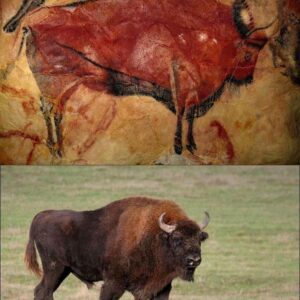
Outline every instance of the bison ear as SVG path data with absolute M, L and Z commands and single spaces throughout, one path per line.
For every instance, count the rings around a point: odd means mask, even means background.
M 200 242 L 202 242 L 206 240 L 206 238 L 207 240 L 209 236 L 208 233 L 204 232 L 200 232 Z

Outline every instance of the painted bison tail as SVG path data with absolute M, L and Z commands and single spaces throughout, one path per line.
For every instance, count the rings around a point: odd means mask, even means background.
M 41 277 L 42 273 L 42 272 L 38 263 L 37 258 L 37 254 L 34 240 L 32 234 L 31 230 L 30 232 L 30 235 L 28 243 L 26 248 L 24 260 L 27 268 L 39 277 Z
M 25 17 L 27 13 L 40 6 L 43 4 L 44 4 L 45 0 L 23 0 L 23 2 L 16 14 L 7 22 L 3 28 L 3 31 L 7 33 L 11 33 L 15 31 L 24 17 Z

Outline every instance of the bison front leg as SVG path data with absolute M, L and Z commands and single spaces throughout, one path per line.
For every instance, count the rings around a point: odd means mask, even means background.
M 124 287 L 116 282 L 107 280 L 109 281 L 105 281 L 103 285 L 102 286 L 100 296 L 100 300 L 117 300 L 121 298 L 125 291 Z
M 185 108 L 183 107 L 182 109 L 181 107 L 177 113 L 177 122 L 175 135 L 174 142 L 174 147 L 175 153 L 180 155 L 182 152 L 183 147 L 182 144 L 182 121 L 184 114 Z
M 62 113 L 55 113 L 54 120 L 56 130 L 57 144 L 57 155 L 60 157 L 62 157 L 62 148 L 63 140 L 61 124 L 63 116 Z
M 197 149 L 197 147 L 194 139 L 193 130 L 194 119 L 194 115 L 187 118 L 188 123 L 188 127 L 187 142 L 188 142 L 186 146 L 189 151 L 193 154 L 195 149 L 196 151 Z
M 181 102 L 180 100 L 181 105 L 178 105 L 177 112 L 177 124 L 175 136 L 175 142 L 174 146 L 176 154 L 181 154 L 182 150 L 182 120 L 185 114 L 186 106 L 189 107 L 190 99 L 193 99 L 194 95 L 194 93 L 185 93 L 181 95 L 180 96 Z M 194 121 L 195 115 L 193 107 L 192 109 L 188 109 L 186 118 L 188 122 L 188 126 L 187 141 L 186 148 L 193 154 L 194 150 L 198 149 L 197 148 L 195 140 L 194 141 L 193 128 Z
M 174 149 L 175 153 L 180 155 L 182 152 L 183 147 L 182 146 L 182 121 L 184 114 L 185 109 L 184 104 L 181 100 L 183 99 L 180 94 L 180 65 L 177 60 L 173 60 L 171 64 L 170 73 L 170 83 L 172 94 L 172 98 L 176 108 L 177 120 L 175 135 L 174 142 Z
M 169 284 L 162 289 L 157 295 L 153 297 L 153 300 L 169 300 L 169 295 L 171 291 L 172 288 L 171 283 Z

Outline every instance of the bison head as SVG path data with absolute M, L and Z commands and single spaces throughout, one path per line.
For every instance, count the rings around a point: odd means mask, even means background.
M 262 35 L 254 38 L 244 40 L 237 46 L 238 48 L 234 63 L 232 64 L 232 68 L 231 72 L 233 80 L 244 83 L 249 83 L 252 81 L 258 57 L 260 51 L 264 46 L 266 42 L 266 37 Z
M 178 221 L 176 224 L 171 225 L 164 223 L 164 213 L 159 217 L 158 222 L 159 226 L 162 231 L 162 236 L 167 246 L 168 256 L 171 260 L 174 266 L 179 277 L 184 280 L 191 281 L 193 280 L 195 270 L 201 262 L 201 243 L 208 238 L 208 234 L 202 230 L 209 224 L 209 214 L 205 211 L 206 217 L 202 224 L 199 225 L 192 221 L 187 219 Z
M 237 49 L 237 53 L 234 61 L 232 65 L 232 69 L 231 71 L 232 77 L 238 81 L 252 81 L 252 77 L 254 72 L 258 57 L 260 51 L 265 45 L 268 42 L 269 38 L 265 30 L 271 27 L 275 29 L 271 30 L 275 31 L 277 18 L 275 18 L 272 22 L 265 26 L 255 28 L 254 19 L 248 4 L 246 0 L 236 0 L 233 5 L 233 18 L 236 28 L 240 35 L 240 39 L 236 45 Z

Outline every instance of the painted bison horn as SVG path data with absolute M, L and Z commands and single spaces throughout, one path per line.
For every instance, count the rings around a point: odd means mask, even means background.
M 210 219 L 209 213 L 205 211 L 205 218 L 201 224 L 199 224 L 199 226 L 201 230 L 201 231 L 206 228 L 209 223 Z
M 264 30 L 269 28 L 273 25 L 274 25 L 275 22 L 278 21 L 278 17 L 276 17 L 272 22 L 265 26 L 260 27 L 256 28 L 255 28 L 247 33 L 246 36 L 249 37 L 254 33 L 258 31 Z
M 276 16 L 272 22 L 265 26 L 255 28 L 254 18 L 248 4 L 247 0 L 235 0 L 233 3 L 233 19 L 238 31 L 241 35 L 244 38 L 248 38 L 254 33 L 258 31 L 261 31 L 270 28 L 271 26 L 274 27 L 272 31 L 272 33 L 268 34 L 264 32 L 269 38 L 271 36 L 279 30 L 276 26 L 272 26 L 277 21 L 278 25 L 279 23 L 279 19 L 278 15 Z M 245 12 L 249 14 L 248 15 L 250 23 L 246 24 L 244 20 L 242 15 L 242 11 L 247 11 Z
M 158 221 L 159 227 L 164 231 L 168 233 L 172 233 L 176 228 L 176 225 L 169 225 L 165 223 L 164 224 L 163 218 L 165 214 L 166 213 L 162 213 L 159 218 Z

